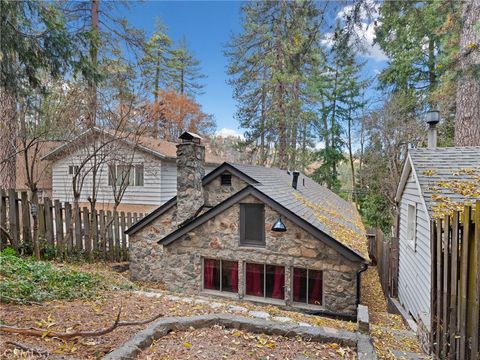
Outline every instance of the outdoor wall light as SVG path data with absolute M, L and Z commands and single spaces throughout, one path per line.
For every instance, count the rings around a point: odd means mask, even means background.
M 271 230 L 275 232 L 286 232 L 287 230 L 286 226 L 285 225 L 280 218 L 279 218 L 273 225 Z

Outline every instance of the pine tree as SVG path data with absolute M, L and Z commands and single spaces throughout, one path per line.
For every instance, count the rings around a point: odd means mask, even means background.
M 141 61 L 142 71 L 146 87 L 153 93 L 154 99 L 153 127 L 152 136 L 156 138 L 159 133 L 160 112 L 159 93 L 161 85 L 165 85 L 169 82 L 168 75 L 169 55 L 170 51 L 171 41 L 168 35 L 167 35 L 165 26 L 161 23 L 160 19 L 156 19 L 155 30 L 152 36 L 145 45 L 145 55 Z
M 201 73 L 200 66 L 200 61 L 196 59 L 189 49 L 185 37 L 180 42 L 178 47 L 171 50 L 171 55 L 168 63 L 169 75 L 169 86 L 181 95 L 186 95 L 193 98 L 197 95 L 201 95 L 203 92 L 204 84 L 200 81 L 207 76 Z

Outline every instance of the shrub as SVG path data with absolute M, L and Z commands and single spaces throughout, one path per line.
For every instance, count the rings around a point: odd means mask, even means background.
M 29 258 L 23 258 L 16 256 L 12 249 L 5 249 L 0 254 L 0 298 L 5 302 L 12 302 L 25 303 L 29 301 L 33 301 L 37 302 L 58 299 L 90 298 L 96 295 L 97 291 L 105 287 L 102 280 L 99 276 L 75 271 L 65 268 L 59 268 L 47 262 L 39 261 Z

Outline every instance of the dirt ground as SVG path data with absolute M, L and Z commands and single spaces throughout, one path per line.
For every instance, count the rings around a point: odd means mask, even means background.
M 348 347 L 342 347 L 335 343 L 319 343 L 302 340 L 301 338 L 287 338 L 280 336 L 259 335 L 233 329 L 225 329 L 218 325 L 211 328 L 198 329 L 175 333 L 173 332 L 156 341 L 137 358 L 147 360 L 159 359 L 164 360 L 189 359 L 230 360 L 263 359 L 279 359 L 286 360 L 293 359 L 301 355 L 306 359 L 356 359 L 356 349 Z
M 221 303 L 223 307 L 213 308 L 207 303 L 191 303 L 160 297 L 148 297 L 137 292 L 141 289 L 152 291 L 154 284 L 134 284 L 128 280 L 128 273 L 118 273 L 112 270 L 112 266 L 103 264 L 82 264 L 78 265 L 65 265 L 82 271 L 98 273 L 118 290 L 100 292 L 96 298 L 90 300 L 58 301 L 47 302 L 40 305 L 24 305 L 0 304 L 0 323 L 18 327 L 33 327 L 55 331 L 95 330 L 107 327 L 113 323 L 120 305 L 122 306 L 121 320 L 145 320 L 159 313 L 165 316 L 185 316 L 205 314 L 215 312 L 229 312 L 228 305 L 242 306 L 250 310 L 269 312 L 271 316 L 290 317 L 293 321 L 354 331 L 356 327 L 355 323 L 308 315 L 292 311 L 285 311 L 273 306 L 257 306 L 248 302 L 228 301 L 215 298 L 212 302 Z M 47 358 L 97 359 L 122 344 L 137 332 L 149 325 L 116 328 L 113 332 L 102 336 L 68 341 L 52 338 L 43 338 L 12 334 L 0 334 L 0 359 L 27 359 L 45 358 L 45 356 L 30 356 L 6 343 L 13 341 L 44 352 L 48 352 Z M 386 313 L 386 308 L 375 267 L 364 273 L 362 284 L 362 302 L 369 306 L 374 344 L 382 359 L 393 359 L 390 349 L 398 349 L 403 351 L 418 352 L 419 348 L 416 339 L 394 336 L 391 330 L 406 330 L 400 317 Z M 282 358 L 289 358 L 301 344 L 314 353 L 318 350 L 322 356 L 340 356 L 335 345 L 329 345 L 296 341 L 295 339 L 272 338 L 276 345 L 273 349 L 265 345 L 259 346 L 256 336 L 245 334 L 245 337 L 253 337 L 238 344 L 230 345 L 236 352 L 226 358 L 231 359 L 240 359 L 239 354 L 246 354 L 245 345 L 257 356 L 265 350 L 266 355 L 257 358 L 270 359 L 278 359 L 272 353 L 284 354 Z M 214 344 L 219 339 L 230 338 L 237 342 L 244 339 L 244 335 L 238 337 L 226 334 L 220 336 L 218 332 L 230 330 L 216 329 L 215 336 L 205 330 L 197 344 L 195 334 L 172 334 L 168 336 L 176 346 L 170 350 L 179 352 L 199 348 L 204 338 L 210 336 L 210 340 L 204 342 Z M 160 340 L 149 350 L 161 351 L 164 340 Z M 192 347 L 185 348 L 185 342 L 179 342 L 181 338 L 188 336 Z M 188 351 L 185 356 L 193 356 L 196 352 Z M 349 356 L 349 349 L 345 349 L 345 356 Z M 242 359 L 256 359 L 245 355 Z M 193 359 L 200 359 L 203 357 L 189 357 Z M 150 354 L 144 353 L 145 359 Z M 333 357 L 323 357 L 328 360 Z M 163 357 L 150 357 L 154 359 Z

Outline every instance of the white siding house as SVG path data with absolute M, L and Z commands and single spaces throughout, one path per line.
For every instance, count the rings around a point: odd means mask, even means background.
M 435 209 L 437 202 L 435 194 L 447 197 L 456 202 L 464 202 L 466 198 L 440 186 L 441 182 L 456 181 L 469 181 L 476 176 L 480 176 L 480 147 L 465 147 L 461 148 L 426 148 L 410 150 L 403 170 L 396 197 L 399 214 L 398 228 L 399 244 L 399 265 L 398 292 L 399 302 L 410 315 L 428 331 L 430 331 L 431 314 L 430 310 L 431 302 L 431 274 L 430 223 L 435 214 Z
M 97 158 L 102 158 L 96 175 L 95 190 L 98 205 L 108 205 L 114 203 L 114 189 L 118 190 L 119 186 L 113 186 L 114 178 L 121 178 L 122 170 L 130 168 L 130 177 L 121 201 L 121 205 L 140 205 L 147 209 L 154 209 L 176 195 L 176 144 L 162 140 L 143 138 L 136 145 L 122 139 L 114 142 L 103 151 L 99 152 Z M 87 203 L 93 192 L 94 186 L 93 175 L 91 161 L 80 170 L 82 162 L 94 153 L 98 146 L 94 135 L 87 136 L 81 134 L 78 141 L 72 141 L 55 149 L 42 159 L 52 161 L 52 199 L 71 202 L 73 198 L 73 188 L 72 181 L 75 173 L 79 172 L 79 177 L 84 178 L 80 199 L 80 203 Z M 221 160 L 208 154 L 206 156 L 209 161 L 205 169 L 207 173 L 220 164 Z M 103 130 L 96 129 L 90 131 L 96 133 Z M 115 174 L 109 177 L 109 173 Z

